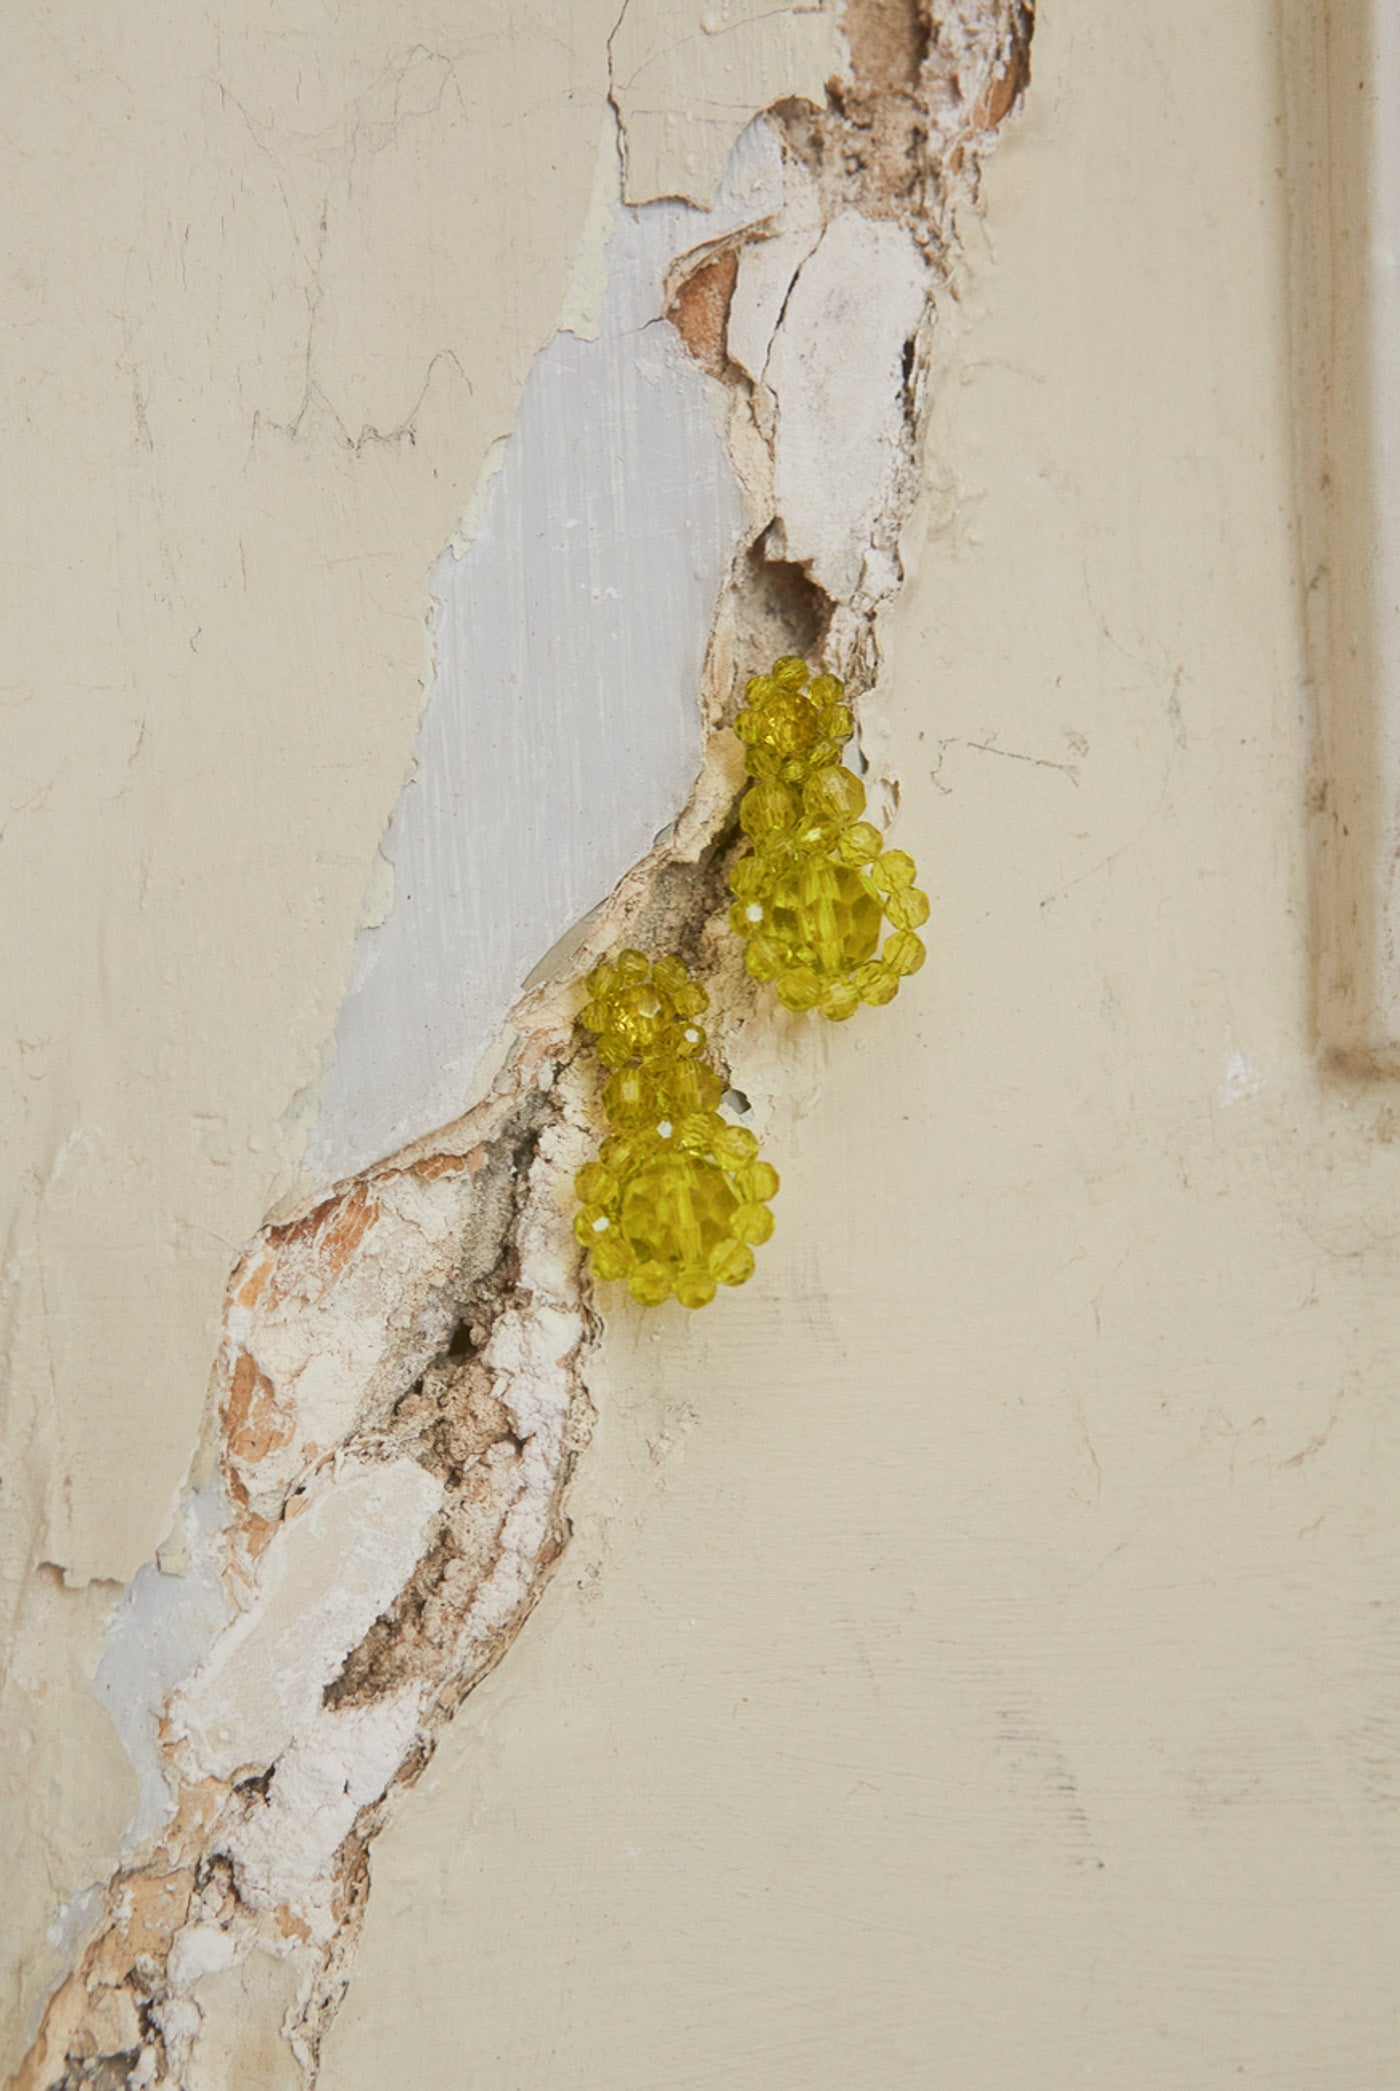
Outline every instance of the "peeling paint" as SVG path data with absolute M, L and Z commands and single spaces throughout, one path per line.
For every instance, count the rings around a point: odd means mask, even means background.
M 574 1065 L 572 978 L 620 935 L 679 943 L 725 981 L 712 1043 L 731 1068 L 752 1053 L 754 994 L 729 952 L 710 942 L 739 773 L 721 725 L 737 673 L 784 646 L 818 651 L 860 691 L 875 672 L 874 609 L 899 579 L 898 536 L 914 494 L 918 358 L 930 287 L 952 250 L 953 209 L 975 191 L 976 159 L 1023 78 L 1028 21 L 1014 5 L 967 3 L 939 15 L 901 73 L 880 38 L 821 110 L 796 103 L 742 131 L 711 213 L 675 201 L 616 210 L 596 341 L 560 331 L 537 360 L 466 550 L 440 567 L 439 670 L 410 783 L 385 842 L 394 902 L 368 907 L 309 1164 L 314 1181 L 342 1180 L 309 1209 L 306 1191 L 252 1242 L 231 1277 L 208 1427 L 179 1533 L 131 1589 L 113 1630 L 106 1687 L 141 1774 L 140 1834 L 84 1919 L 89 1937 L 15 2083 L 19 2091 L 82 2081 L 113 1988 L 133 1998 L 141 2037 L 132 2082 L 191 2085 L 237 2078 L 259 2041 L 314 2082 L 322 2037 L 348 1980 L 368 1887 L 366 1848 L 398 1792 L 417 1777 L 462 1696 L 500 1659 L 535 1602 L 564 1541 L 563 1493 L 592 1416 L 582 1372 L 593 1327 L 562 1190 L 590 1144 L 588 1080 Z M 741 1083 L 759 1120 L 774 1086 L 757 1059 Z M 862 9 L 851 7 L 846 34 L 859 55 Z M 155 1657 L 142 1677 L 141 1628 L 149 1624 Z

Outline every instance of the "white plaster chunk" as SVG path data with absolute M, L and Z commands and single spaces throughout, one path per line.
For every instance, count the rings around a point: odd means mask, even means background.
M 258 1597 L 229 1628 L 172 1707 L 172 1721 L 185 1732 L 204 1771 L 227 1780 L 243 1766 L 272 1764 L 317 1716 L 323 1691 L 376 1618 L 398 1594 L 424 1549 L 428 1528 L 442 1501 L 442 1484 L 411 1459 L 353 1470 L 315 1496 L 306 1512 L 280 1528 L 262 1561 Z
M 380 1798 L 402 1762 L 416 1733 L 425 1694 L 417 1685 L 379 1702 L 338 1710 L 321 1708 L 306 1730 L 280 1759 L 265 1802 L 229 1840 L 226 1849 L 239 1866 L 240 1894 L 255 1907 L 272 1908 L 317 1900 L 317 1888 L 361 1808 Z
M 642 856 L 683 807 L 701 758 L 698 684 L 717 602 L 743 523 L 742 495 L 702 377 L 662 315 L 665 271 L 680 253 L 777 212 L 784 198 L 780 149 L 768 126 L 753 123 L 739 141 L 713 212 L 674 203 L 614 212 L 607 291 L 595 341 L 557 333 L 528 372 L 514 430 L 486 492 L 474 538 L 463 553 L 446 552 L 436 573 L 436 669 L 414 765 L 382 847 L 395 875 L 394 905 L 383 924 L 361 931 L 306 1165 L 315 1183 L 340 1179 L 460 1115 L 472 1097 L 474 1076 L 533 966 Z
M 205 1976 L 220 1972 L 232 1964 L 239 1942 L 235 1932 L 216 1925 L 190 1925 L 178 1933 L 172 1945 L 167 1963 L 167 1974 L 173 1989 L 186 1989 Z
M 772 239 L 748 242 L 741 251 L 728 321 L 726 340 L 729 354 L 755 382 L 761 381 L 785 302 L 797 272 L 814 250 L 820 233 L 816 227 L 805 227 L 775 235 Z
M 839 601 L 849 601 L 859 587 L 867 548 L 890 502 L 906 453 L 902 355 L 926 311 L 927 269 L 909 233 L 891 222 L 870 222 L 849 210 L 834 220 L 797 276 L 767 362 L 766 378 L 777 402 L 774 492 L 787 557 L 807 566 L 814 579 Z

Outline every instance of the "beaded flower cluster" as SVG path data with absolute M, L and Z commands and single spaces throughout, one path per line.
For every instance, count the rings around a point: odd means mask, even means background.
M 916 867 L 907 852 L 883 849 L 879 831 L 861 817 L 867 804 L 864 785 L 839 759 L 854 727 L 841 680 L 826 674 L 812 676 L 804 659 L 785 655 L 768 674 L 750 678 L 734 730 L 745 745 L 749 782 L 740 807 L 740 822 L 752 846 L 730 869 L 730 926 L 746 941 L 745 964 L 752 977 L 774 983 L 779 999 L 792 1011 L 818 1009 L 831 1020 L 848 1019 L 862 1002 L 877 1006 L 893 1000 L 902 979 L 924 963 L 925 947 L 915 932 L 930 914 L 927 896 L 915 886 Z M 893 931 L 877 956 L 883 918 Z
M 579 1171 L 574 1184 L 582 1206 L 573 1225 L 597 1278 L 626 1280 L 636 1300 L 656 1306 L 673 1294 L 685 1307 L 698 1308 L 713 1299 L 718 1284 L 741 1285 L 754 1271 L 753 1246 L 769 1238 L 775 1224 L 767 1203 L 779 1189 L 778 1173 L 758 1157 L 758 1141 L 748 1129 L 730 1124 L 717 1111 L 724 1084 L 704 1056 L 706 1035 L 699 1022 L 709 998 L 677 956 L 650 962 L 640 951 L 628 950 L 589 974 L 581 1023 L 595 1036 L 597 1057 L 610 1072 L 601 1101 L 615 1131 L 603 1141 L 598 1158 Z

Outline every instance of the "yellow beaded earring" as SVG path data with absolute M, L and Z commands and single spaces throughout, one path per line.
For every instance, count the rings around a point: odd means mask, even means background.
M 753 1245 L 767 1241 L 775 1225 L 767 1204 L 780 1186 L 776 1170 L 758 1158 L 758 1141 L 748 1129 L 732 1125 L 716 1111 L 724 1085 L 703 1055 L 706 1038 L 699 1022 L 709 998 L 677 956 L 653 962 L 631 949 L 589 974 L 581 1022 L 595 1037 L 598 1060 L 611 1072 L 601 1100 L 615 1131 L 603 1141 L 597 1159 L 576 1173 L 575 1187 L 581 1206 L 573 1226 L 596 1278 L 625 1280 L 642 1305 L 659 1305 L 673 1293 L 685 1307 L 698 1308 L 714 1298 L 717 1283 L 739 1286 L 753 1274 Z
M 831 1020 L 849 1019 L 862 1001 L 878 1006 L 894 999 L 901 979 L 922 967 L 926 950 L 915 932 L 929 917 L 929 898 L 915 886 L 914 860 L 902 850 L 884 850 L 876 827 L 860 818 L 867 802 L 864 785 L 838 758 L 854 727 L 841 681 L 832 675 L 812 675 L 800 656 L 784 656 L 768 674 L 750 678 L 734 730 L 745 745 L 748 782 L 739 817 L 751 846 L 730 869 L 730 926 L 746 941 L 745 964 L 753 978 L 774 982 L 779 999 L 792 1011 L 818 1009 Z M 877 956 L 882 915 L 893 931 Z

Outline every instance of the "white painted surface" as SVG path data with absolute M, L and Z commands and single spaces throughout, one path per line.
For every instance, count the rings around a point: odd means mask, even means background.
M 664 318 L 663 276 L 677 255 L 778 210 L 783 199 L 780 154 L 768 126 L 756 122 L 740 137 L 712 212 L 672 202 L 614 211 L 608 283 L 595 341 L 559 332 L 535 360 L 472 543 L 460 557 L 446 552 L 437 570 L 437 672 L 418 741 L 415 775 L 400 799 L 383 846 L 395 872 L 394 906 L 380 926 L 362 930 L 307 1163 L 316 1180 L 335 1181 L 461 1114 L 471 1096 L 473 1077 L 533 966 L 579 917 L 600 901 L 682 808 L 700 761 L 699 681 L 716 602 L 742 527 L 741 494 L 701 375 Z

